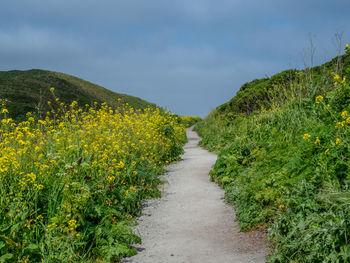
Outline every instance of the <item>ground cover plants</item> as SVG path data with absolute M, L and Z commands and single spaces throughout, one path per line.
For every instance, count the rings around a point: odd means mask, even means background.
M 252 112 L 242 111 L 238 100 L 231 100 L 232 105 L 226 104 L 213 111 L 204 121 L 197 124 L 196 128 L 203 137 L 202 145 L 218 153 L 219 157 L 211 173 L 211 178 L 226 189 L 226 199 L 236 207 L 237 218 L 243 231 L 258 228 L 268 229 L 268 234 L 272 247 L 268 262 L 350 262 L 350 256 L 350 179 L 349 175 L 350 155 L 350 82 L 349 49 L 347 45 L 346 54 L 332 62 L 341 61 L 343 68 L 336 64 L 329 64 L 316 68 L 313 75 L 312 70 L 293 72 L 293 81 L 282 82 L 277 85 L 268 86 L 263 96 L 259 96 L 259 100 L 264 97 L 265 101 L 258 107 L 248 107 Z M 256 87 L 252 83 L 251 90 Z
M 182 145 L 186 139 L 184 126 L 179 124 L 176 117 L 157 108 L 140 110 L 135 110 L 127 105 L 114 109 L 105 103 L 82 106 L 74 102 L 69 105 L 61 104 L 57 110 L 49 111 L 43 120 L 28 113 L 24 121 L 15 123 L 9 116 L 9 112 L 4 104 L 1 107 L 0 146 L 0 262 L 110 262 L 117 261 L 123 256 L 129 256 L 135 253 L 129 244 L 139 242 L 140 238 L 131 231 L 130 224 L 134 216 L 138 215 L 142 200 L 160 195 L 158 187 L 161 182 L 157 177 L 165 165 L 177 159 L 182 152 Z M 51 91 L 54 97 L 54 87 Z M 48 102 L 49 107 L 54 102 Z M 60 102 L 56 97 L 55 102 Z

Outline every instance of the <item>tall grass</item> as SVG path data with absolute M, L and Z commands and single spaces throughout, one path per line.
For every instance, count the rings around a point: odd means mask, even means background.
M 250 114 L 224 114 L 214 111 L 201 123 L 196 126 L 203 138 L 202 144 L 210 149 L 219 153 L 219 157 L 211 173 L 211 178 L 225 188 L 227 200 L 236 207 L 237 217 L 243 230 L 258 228 L 268 228 L 269 236 L 273 249 L 267 262 L 350 262 L 350 211 L 349 207 L 350 169 L 350 141 L 349 137 L 350 127 L 350 87 L 348 70 L 344 69 L 343 75 L 339 75 L 328 71 L 316 79 L 306 76 L 287 87 L 280 86 L 268 91 L 268 96 L 271 102 L 269 108 L 263 108 Z
M 26 120 L 16 124 L 8 115 L 8 111 L 3 104 L 1 110 L 0 143 L 0 262 L 110 262 L 135 253 L 129 244 L 140 242 L 140 238 L 131 231 L 130 224 L 132 218 L 139 213 L 142 199 L 159 196 L 158 186 L 160 182 L 157 176 L 165 165 L 177 159 L 182 152 L 182 144 L 186 140 L 184 127 L 178 124 L 174 116 L 157 109 L 149 109 L 137 111 L 127 105 L 117 109 L 113 109 L 105 104 L 81 108 L 74 102 L 68 106 L 62 104 L 59 110 L 49 112 L 45 119 L 36 119 L 28 113 Z

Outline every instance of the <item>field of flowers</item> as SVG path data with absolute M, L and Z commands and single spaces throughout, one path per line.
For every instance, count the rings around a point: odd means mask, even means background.
M 5 104 L 1 108 L 0 145 L 0 262 L 109 262 L 136 253 L 129 245 L 141 239 L 131 231 L 130 224 L 134 216 L 138 215 L 142 200 L 160 195 L 159 186 L 162 182 L 157 177 L 168 163 L 176 160 L 183 151 L 182 146 L 186 139 L 184 126 L 179 124 L 175 117 L 158 109 L 135 110 L 127 105 L 117 109 L 112 109 L 105 104 L 80 108 L 75 101 L 70 105 L 62 104 L 58 110 L 48 112 L 46 119 L 37 119 L 28 113 L 25 121 L 16 124 L 9 116 Z
M 335 64 L 331 67 L 322 69 L 322 75 L 311 74 L 312 69 L 301 73 L 297 81 L 284 86 L 280 85 L 268 90 L 266 94 L 268 108 L 263 107 L 248 114 L 231 112 L 223 114 L 215 110 L 202 122 L 196 126 L 203 138 L 202 144 L 220 154 L 211 174 L 211 178 L 225 188 L 227 201 L 234 205 L 241 228 L 247 230 L 259 228 L 267 229 L 272 247 L 268 261 L 277 263 L 304 262 L 350 262 L 350 114 L 350 49 L 347 45 L 343 65 Z

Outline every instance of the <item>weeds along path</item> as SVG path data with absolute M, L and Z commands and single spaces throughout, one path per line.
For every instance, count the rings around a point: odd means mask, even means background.
M 167 182 L 161 199 L 147 201 L 136 230 L 141 234 L 142 244 L 137 246 L 138 255 L 124 260 L 123 262 L 144 263 L 163 263 L 174 262 L 179 263 L 204 262 L 235 262 L 239 263 L 252 262 L 264 262 L 267 255 L 267 247 L 264 241 L 264 234 L 260 232 L 241 233 L 234 219 L 234 210 L 223 201 L 224 192 L 220 187 L 210 181 L 208 174 L 216 159 L 216 155 L 208 152 L 197 145 L 201 138 L 190 128 L 187 132 L 189 141 L 185 146 L 185 153 L 182 161 L 167 168 L 168 173 L 163 177 Z

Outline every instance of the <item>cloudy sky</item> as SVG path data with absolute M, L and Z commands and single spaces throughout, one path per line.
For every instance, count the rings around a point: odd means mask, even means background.
M 342 34 L 343 44 L 350 41 L 350 0 L 296 0 L 292 1 L 280 0 L 99 0 L 2 0 L 0 6 L 0 70 L 41 68 L 71 74 L 93 82 L 115 91 L 140 97 L 163 106 L 178 114 L 205 116 L 212 109 L 230 99 L 244 82 L 270 75 L 289 68 L 303 68 L 305 60 L 309 63 L 309 41 L 310 35 L 316 48 L 315 65 L 324 62 L 337 54 L 337 45 L 334 37 L 336 33 Z

